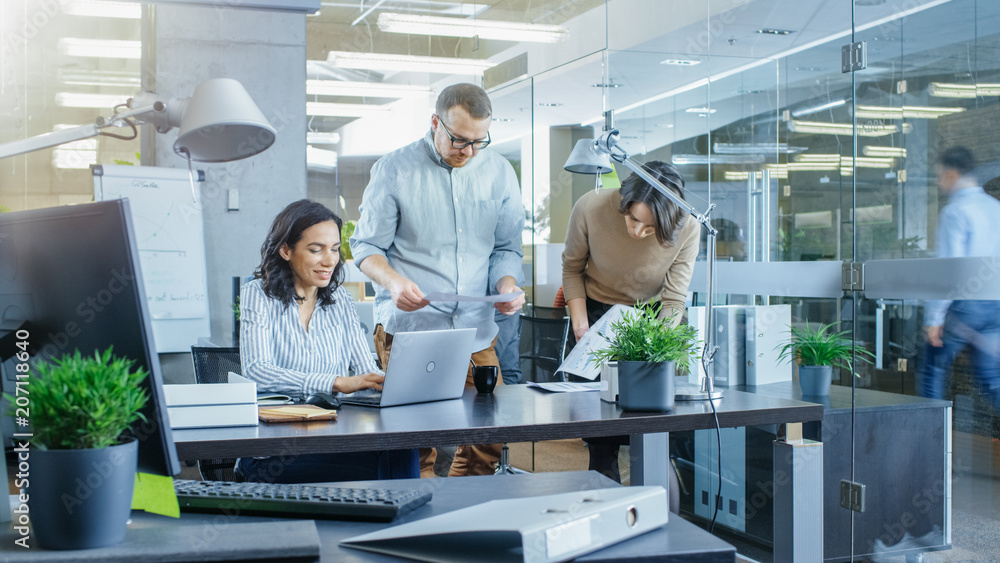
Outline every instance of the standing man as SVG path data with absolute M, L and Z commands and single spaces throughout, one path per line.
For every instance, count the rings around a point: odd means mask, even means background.
M 995 409 L 1000 413 L 1000 301 L 965 299 L 953 301 L 929 301 L 925 303 L 924 318 L 926 340 L 923 362 L 919 366 L 921 396 L 943 399 L 949 371 L 956 356 L 967 344 L 972 346 L 976 379 L 983 385 Z M 936 165 L 937 181 L 943 192 L 948 195 L 948 202 L 940 212 L 937 235 L 937 257 L 1000 256 L 1000 201 L 985 193 L 971 173 L 975 166 L 972 153 L 966 147 L 952 147 L 941 154 Z
M 394 332 L 460 328 L 477 328 L 472 361 L 477 365 L 499 365 L 494 348 L 498 331 L 492 306 L 479 302 L 428 302 L 423 295 L 434 292 L 480 296 L 521 292 L 514 300 L 494 305 L 496 310 L 507 315 L 516 315 L 524 302 L 521 239 L 524 217 L 517 178 L 511 165 L 497 152 L 483 150 L 490 144 L 491 103 L 484 89 L 471 84 L 455 84 L 444 89 L 439 96 L 428 135 L 381 158 L 372 168 L 371 179 L 364 193 L 360 219 L 350 242 L 355 261 L 363 272 L 377 284 L 375 346 L 383 366 L 387 364 Z M 492 474 L 500 454 L 500 445 L 459 446 L 448 476 Z M 421 475 L 432 477 L 436 450 L 421 449 Z M 471 365 L 467 385 L 472 386 Z

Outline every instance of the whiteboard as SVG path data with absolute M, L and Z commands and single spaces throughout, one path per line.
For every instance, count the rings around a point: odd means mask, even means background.
M 192 190 L 188 170 L 181 169 L 117 165 L 93 166 L 95 200 L 100 201 L 123 198 L 129 199 L 147 302 L 158 352 L 186 352 L 202 337 L 210 335 L 209 312 L 200 189 Z M 203 172 L 197 171 L 195 181 L 203 181 Z

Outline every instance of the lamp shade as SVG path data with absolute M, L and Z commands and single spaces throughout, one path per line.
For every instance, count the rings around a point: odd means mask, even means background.
M 258 108 L 242 85 L 236 80 L 225 78 L 205 80 L 197 86 L 183 111 L 179 133 L 174 145 L 174 152 L 182 156 L 190 156 L 191 160 L 203 162 L 224 162 L 241 159 L 258 154 L 272 145 L 276 137 L 276 131 Z
M 592 139 L 582 139 L 577 142 L 571 154 L 564 165 L 564 169 L 572 173 L 591 174 L 604 174 L 614 171 L 608 154 L 596 150 L 596 142 Z

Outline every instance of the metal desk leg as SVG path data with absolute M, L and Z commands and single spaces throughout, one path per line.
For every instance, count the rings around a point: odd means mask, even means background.
M 774 523 L 773 552 L 775 561 L 822 561 L 824 555 L 823 538 L 823 443 L 802 439 L 802 424 L 786 424 L 784 436 L 775 441 L 773 446 L 774 488 Z
M 650 434 L 630 434 L 630 484 L 635 485 L 661 485 L 667 490 L 669 499 L 669 433 L 654 433 Z

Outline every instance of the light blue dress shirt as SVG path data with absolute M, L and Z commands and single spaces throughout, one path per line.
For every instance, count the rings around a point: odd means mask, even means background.
M 382 373 L 375 363 L 349 293 L 341 286 L 334 291 L 335 305 L 315 307 L 307 332 L 300 323 L 298 307 L 294 303 L 287 307 L 278 300 L 266 296 L 260 279 L 255 279 L 242 286 L 240 301 L 240 353 L 243 375 L 257 383 L 258 391 L 287 394 L 295 398 L 302 398 L 314 392 L 332 393 L 334 380 L 340 376 L 350 376 L 349 368 L 357 374 L 370 373 Z
M 969 185 L 951 193 L 947 203 L 940 212 L 937 234 L 937 256 L 942 257 L 1000 256 L 1000 202 L 988 194 L 969 177 L 958 180 Z M 930 300 L 925 303 L 924 324 L 928 326 L 942 326 L 951 301 L 947 300 Z
M 383 156 L 372 168 L 371 179 L 363 195 L 360 217 L 350 243 L 355 262 L 359 265 L 369 256 L 382 255 L 396 272 L 415 283 L 425 295 L 432 292 L 480 296 L 495 294 L 497 282 L 504 276 L 513 276 L 519 285 L 523 285 L 521 237 L 525 216 L 515 172 L 507 160 L 488 148 L 481 151 L 463 167 L 453 169 L 440 159 L 430 133 L 424 138 Z M 436 302 L 413 313 L 397 310 L 387 289 L 376 286 L 375 317 L 388 333 L 451 328 L 476 328 L 475 351 L 487 348 L 498 332 L 492 304 L 472 302 Z

